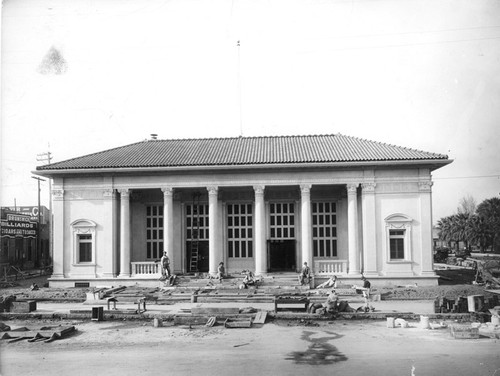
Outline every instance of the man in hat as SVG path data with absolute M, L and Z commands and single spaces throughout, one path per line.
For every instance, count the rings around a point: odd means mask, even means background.
M 160 262 L 162 269 L 162 279 L 164 280 L 169 279 L 171 275 L 170 268 L 170 261 L 166 251 L 164 251 L 163 255 L 160 261 Z

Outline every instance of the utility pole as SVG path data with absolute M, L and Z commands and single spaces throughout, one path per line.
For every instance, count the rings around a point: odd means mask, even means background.
M 239 111 L 240 129 L 240 137 L 244 136 L 243 135 L 243 129 L 242 110 L 242 96 L 241 81 L 240 52 L 240 48 L 241 44 L 239 39 L 237 42 L 237 82 Z
M 53 224 L 52 201 L 52 179 L 49 179 L 49 251 L 50 263 L 52 262 L 53 256 Z M 52 159 L 52 154 L 49 150 L 43 153 L 37 154 L 37 161 L 46 162 L 46 164 L 50 164 Z M 49 145 L 50 149 L 50 143 Z
M 38 259 L 38 256 L 41 255 L 41 239 L 40 235 L 41 223 L 40 219 L 41 215 L 40 210 L 40 194 L 41 190 L 40 185 L 40 181 L 45 181 L 45 180 L 38 177 L 34 177 L 32 176 L 33 179 L 37 180 L 38 184 L 38 218 L 37 239 L 37 244 L 35 256 L 36 256 L 35 259 Z

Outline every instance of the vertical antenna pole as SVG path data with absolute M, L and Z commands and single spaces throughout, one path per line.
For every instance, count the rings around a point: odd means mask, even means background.
M 238 40 L 237 43 L 237 71 L 238 91 L 239 115 L 240 125 L 240 137 L 243 136 L 242 112 L 242 103 L 241 82 L 240 61 L 240 40 Z

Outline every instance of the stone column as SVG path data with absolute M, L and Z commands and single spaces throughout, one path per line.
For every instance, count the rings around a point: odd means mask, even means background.
M 218 264 L 222 259 L 221 257 L 222 253 L 220 249 L 219 244 L 217 244 L 217 239 L 218 207 L 218 187 L 208 187 L 209 209 L 209 273 L 214 276 L 217 272 Z
M 301 195 L 301 259 L 302 261 L 300 266 L 299 264 L 299 270 L 302 265 L 306 261 L 312 271 L 313 269 L 312 240 L 311 207 L 310 192 L 311 188 L 311 184 L 300 185 Z
M 130 277 L 130 265 L 131 261 L 130 246 L 131 237 L 130 228 L 131 228 L 130 221 L 130 193 L 129 189 L 119 189 L 120 197 L 120 266 L 120 277 Z
M 255 198 L 255 207 L 254 230 L 255 261 L 255 275 L 264 275 L 267 271 L 267 255 L 266 248 L 265 225 L 265 209 L 264 194 L 265 186 L 254 186 Z
M 376 183 L 364 183 L 362 186 L 362 222 L 363 244 L 363 266 L 364 276 L 378 276 L 377 261 L 377 244 L 376 221 L 375 196 L 375 191 Z
M 432 181 L 423 181 L 419 183 L 420 209 L 421 237 L 421 276 L 435 276 L 435 273 L 433 269 L 433 250 L 432 227 L 432 193 L 431 189 L 432 185 Z
M 65 278 L 64 263 L 64 250 L 68 248 L 68 253 L 71 254 L 70 246 L 65 246 L 64 241 L 65 236 L 64 225 L 65 220 L 64 213 L 64 208 L 65 204 L 64 199 L 64 190 L 56 188 L 52 190 L 53 204 L 53 218 L 54 222 L 53 227 L 53 269 L 52 278 Z
M 118 223 L 117 212 L 117 198 L 114 189 L 107 189 L 103 191 L 104 211 L 103 213 L 104 217 L 103 223 L 106 230 L 102 235 L 104 242 L 109 250 L 108 252 L 96 253 L 96 257 L 102 259 L 103 271 L 103 278 L 111 278 L 116 277 L 117 261 L 118 257 L 117 238 Z
M 348 275 L 359 275 L 360 273 L 359 261 L 358 242 L 358 219 L 357 196 L 357 190 L 358 184 L 347 184 L 348 198 L 348 245 L 349 261 L 348 259 L 349 270 Z
M 170 187 L 163 187 L 162 190 L 164 197 L 164 214 L 163 218 L 164 236 L 163 240 L 164 246 L 164 251 L 167 251 L 167 254 L 170 260 L 170 266 L 172 273 L 175 269 L 173 252 L 174 236 L 173 200 L 174 190 Z

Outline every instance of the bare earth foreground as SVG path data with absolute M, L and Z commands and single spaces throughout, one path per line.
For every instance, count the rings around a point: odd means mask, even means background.
M 500 340 L 486 337 L 475 339 L 454 339 L 448 329 L 421 329 L 418 322 L 409 322 L 410 328 L 388 328 L 385 321 L 363 320 L 303 321 L 277 320 L 249 328 L 224 328 L 221 324 L 213 327 L 197 326 L 166 326 L 154 328 L 152 321 L 137 321 L 31 320 L 9 320 L 4 322 L 13 329 L 20 327 L 37 328 L 44 326 L 74 326 L 77 330 L 72 335 L 49 343 L 0 340 L 0 376 L 34 375 L 39 376 L 52 375 L 206 375 L 325 375 L 385 375 L 389 376 L 454 375 L 500 376 Z M 388 299 L 428 298 L 439 296 L 455 296 L 485 293 L 480 287 L 462 284 L 429 288 L 403 288 L 379 292 Z M 35 281 L 42 287 L 44 281 L 26 280 L 16 287 L 1 289 L 2 294 L 15 294 L 20 298 L 80 299 L 86 295 L 83 290 L 72 289 L 60 290 L 42 288 L 33 292 L 27 287 Z
M 1 342 L 0 347 L 1 375 L 111 375 L 284 375 L 301 374 L 324 375 L 491 375 L 500 375 L 500 344 L 498 339 L 481 337 L 477 339 L 454 339 L 447 329 L 432 330 L 419 328 L 418 322 L 410 322 L 410 328 L 387 328 L 385 321 L 339 321 L 317 323 L 284 321 L 268 323 L 259 328 L 233 329 L 216 326 L 209 328 L 202 326 L 187 327 L 169 326 L 155 328 L 151 323 L 123 321 L 103 322 L 58 322 L 61 326 L 76 325 L 77 333 L 67 338 L 48 343 L 20 341 L 11 343 Z M 40 322 L 8 321 L 12 327 L 34 325 Z

